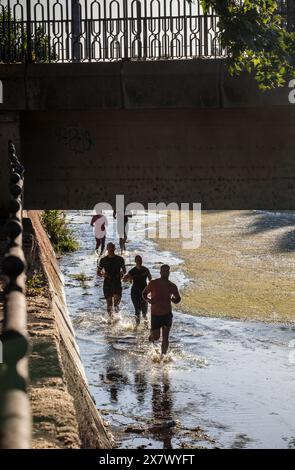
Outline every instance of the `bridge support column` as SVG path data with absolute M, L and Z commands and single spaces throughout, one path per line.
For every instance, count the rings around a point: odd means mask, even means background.
M 0 219 L 4 219 L 8 216 L 9 210 L 9 173 L 8 150 L 8 141 L 11 140 L 13 141 L 19 154 L 20 141 L 19 122 L 19 118 L 18 113 L 0 112 L 0 184 Z

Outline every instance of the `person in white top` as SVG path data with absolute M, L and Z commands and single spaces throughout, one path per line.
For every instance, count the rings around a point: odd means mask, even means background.
M 97 214 L 93 216 L 91 222 L 91 226 L 94 227 L 94 234 L 96 241 L 96 246 L 95 251 L 97 252 L 99 248 L 100 247 L 101 247 L 100 254 L 101 257 L 103 253 L 105 248 L 106 236 L 106 231 L 107 233 L 106 227 L 108 226 L 108 222 L 106 217 L 100 212 L 97 212 Z

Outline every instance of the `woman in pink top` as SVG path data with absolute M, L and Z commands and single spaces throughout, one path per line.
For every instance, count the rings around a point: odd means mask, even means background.
M 149 340 L 153 342 L 159 340 L 162 330 L 162 354 L 166 354 L 169 346 L 169 336 L 173 318 L 171 302 L 178 304 L 181 300 L 177 286 L 169 280 L 170 268 L 168 265 L 162 265 L 160 272 L 160 278 L 151 281 L 143 291 L 142 296 L 145 301 L 151 304 L 151 330 Z

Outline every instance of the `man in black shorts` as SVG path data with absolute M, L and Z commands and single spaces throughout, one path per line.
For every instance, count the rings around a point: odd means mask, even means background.
M 107 244 L 107 248 L 108 254 L 100 260 L 98 265 L 97 272 L 98 275 L 104 278 L 103 290 L 105 298 L 107 302 L 107 309 L 109 314 L 112 314 L 113 308 L 114 306 L 115 311 L 118 311 L 121 299 L 122 293 L 122 287 L 121 280 L 124 274 L 126 274 L 126 269 L 124 260 L 122 257 L 115 254 L 115 245 L 111 242 Z
M 169 335 L 172 324 L 172 318 L 173 318 L 171 302 L 178 304 L 181 300 L 177 286 L 170 281 L 169 282 L 170 268 L 168 265 L 162 265 L 160 272 L 161 277 L 151 281 L 144 290 L 142 294 L 144 300 L 151 304 L 151 331 L 149 340 L 153 342 L 159 340 L 162 330 L 162 355 L 166 354 L 169 346 Z
M 143 318 L 146 319 L 147 310 L 148 304 L 143 300 L 142 295 L 143 291 L 147 285 L 147 279 L 151 282 L 152 277 L 148 268 L 143 265 L 142 257 L 136 254 L 135 259 L 136 266 L 129 271 L 125 277 L 124 275 L 124 280 L 130 280 L 132 283 L 131 294 L 131 298 L 134 306 L 136 318 L 136 324 L 140 324 L 140 314 L 142 313 Z

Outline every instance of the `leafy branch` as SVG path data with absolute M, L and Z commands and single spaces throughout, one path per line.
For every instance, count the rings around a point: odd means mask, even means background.
M 277 0 L 244 0 L 243 2 L 236 0 L 201 0 L 202 6 L 205 13 L 213 9 L 219 18 L 219 28 L 222 47 L 226 48 L 228 52 L 229 71 L 233 75 L 238 75 L 244 71 L 253 74 L 259 85 L 260 89 L 264 90 L 284 86 L 291 78 L 295 78 L 295 31 L 287 31 L 285 19 L 279 13 Z M 186 0 L 193 3 L 193 0 Z

